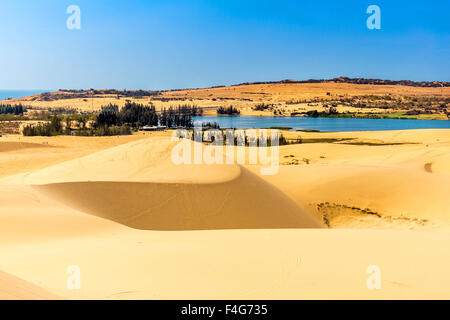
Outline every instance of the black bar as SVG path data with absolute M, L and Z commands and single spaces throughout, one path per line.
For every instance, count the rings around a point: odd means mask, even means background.
M 58 311 L 59 319 L 63 319 L 67 316 L 85 318 L 95 315 L 102 316 L 110 314 L 128 319 L 133 315 L 139 314 L 141 319 L 289 319 L 322 318 L 327 315 L 335 318 L 339 315 L 352 318 L 364 319 L 368 316 L 384 318 L 389 315 L 390 317 L 397 315 L 403 318 L 408 314 L 414 314 L 421 309 L 427 310 L 431 314 L 441 315 L 448 314 L 449 300 L 443 301 L 415 301 L 411 300 L 405 301 L 370 301 L 366 300 L 356 301 L 344 301 L 332 300 L 328 301 L 316 300 L 299 301 L 283 300 L 194 300 L 156 301 L 139 300 L 137 301 L 0 301 L 0 307 L 3 312 L 11 311 L 16 317 L 25 313 L 34 315 L 47 314 Z

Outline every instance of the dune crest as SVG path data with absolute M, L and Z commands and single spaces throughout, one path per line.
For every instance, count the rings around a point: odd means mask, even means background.
M 123 224 L 132 228 L 148 230 L 197 230 L 295 228 L 321 228 L 321 223 L 275 187 L 239 165 L 174 165 L 170 157 L 171 149 L 176 144 L 166 137 L 136 141 L 106 150 L 78 159 L 56 165 L 22 177 L 23 182 L 34 185 L 36 189 L 78 210 Z
M 10 183 L 15 183 L 37 185 L 68 182 L 105 181 L 150 182 L 189 183 L 218 183 L 232 180 L 240 175 L 240 167 L 235 165 L 175 165 L 171 159 L 171 150 L 178 142 L 171 141 L 170 137 L 159 137 L 135 141 L 124 144 L 42 169 L 24 176 L 10 177 L 3 181 Z
M 16 151 L 24 149 L 41 148 L 46 148 L 51 147 L 51 146 L 43 144 L 26 142 L 15 142 L 3 141 L 1 142 L 0 143 L 0 152 L 5 152 Z
M 6 273 L 0 271 L 0 300 L 41 300 L 45 299 L 48 300 L 56 300 L 60 298 L 50 293 L 45 290 L 30 283 L 21 279 Z
M 155 230 L 203 230 L 226 229 L 261 229 L 284 228 L 319 228 L 321 224 L 277 189 L 243 168 L 242 173 L 238 178 L 228 182 L 213 184 L 148 183 L 128 182 L 78 182 L 53 184 L 34 186 L 39 190 L 46 192 L 63 202 L 81 211 L 112 220 L 136 229 Z

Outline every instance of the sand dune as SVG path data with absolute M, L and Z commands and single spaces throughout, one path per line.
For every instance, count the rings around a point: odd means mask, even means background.
M 71 208 L 64 204 L 44 195 L 42 192 L 38 192 L 30 186 L 24 185 L 6 185 L 0 184 L 0 245 L 23 244 L 28 244 L 31 238 L 33 242 L 40 241 L 50 241 L 61 240 L 95 234 L 102 234 L 110 231 L 115 228 L 116 224 L 81 212 Z
M 173 164 L 171 157 L 171 151 L 177 142 L 172 142 L 168 136 L 140 140 L 127 143 L 52 166 L 24 175 L 2 180 L 14 183 L 22 183 L 36 185 L 67 182 L 106 181 L 149 182 L 190 183 L 219 183 L 233 180 L 241 174 L 240 166 L 225 165 L 221 166 L 213 165 L 196 165 L 186 166 Z
M 63 297 L 93 299 L 323 299 L 421 299 L 444 299 L 449 297 L 450 241 L 449 233 L 409 231 L 377 230 L 329 230 L 325 229 L 192 231 L 162 232 L 136 230 L 123 227 L 106 234 L 95 234 L 64 240 L 33 242 L 31 237 L 27 245 L 2 246 L 2 269 L 43 287 Z M 81 290 L 68 290 L 66 286 L 68 265 L 78 265 L 81 270 Z M 369 290 L 366 285 L 369 275 L 366 271 L 371 264 L 381 267 L 381 290 Z
M 309 139 L 355 139 L 360 144 L 352 145 L 347 141 L 340 143 L 308 143 L 301 145 L 284 146 L 280 148 L 280 162 L 289 164 L 281 167 L 277 175 L 263 177 L 292 198 L 299 205 L 311 208 L 322 219 L 329 219 L 332 227 L 359 228 L 400 228 L 405 229 L 450 228 L 450 205 L 447 190 L 450 185 L 450 167 L 449 163 L 450 137 L 449 130 L 406 130 L 400 131 L 346 133 L 301 133 L 302 137 Z M 376 140 L 379 145 L 365 144 Z M 291 165 L 294 159 L 299 165 Z M 299 133 L 288 133 L 292 136 Z M 308 164 L 302 159 L 308 159 Z
M 258 166 L 174 166 L 169 158 L 173 143 L 166 137 L 152 137 L 127 143 L 80 157 L 73 149 L 78 139 L 67 139 L 59 150 L 61 156 L 44 168 L 33 169 L 35 164 L 28 164 L 17 174 L 0 180 L 0 269 L 8 274 L 0 274 L 0 297 L 19 299 L 36 296 L 51 300 L 52 294 L 28 294 L 27 288 L 37 286 L 64 298 L 109 299 L 351 299 L 448 299 L 450 292 L 450 263 L 449 204 L 447 192 L 450 177 L 447 164 L 449 139 L 444 131 L 417 130 L 413 132 L 350 133 L 362 141 L 366 139 L 417 143 L 408 145 L 374 146 L 317 143 L 281 147 L 280 156 L 291 155 L 312 159 L 310 164 L 282 165 L 277 175 L 260 177 Z M 369 290 L 366 284 L 369 265 L 378 265 L 382 271 L 381 290 Z M 67 289 L 67 269 L 72 264 L 81 268 L 81 290 Z M 10 158 L 22 152 L 32 159 L 33 149 L 9 151 Z M 331 226 L 345 229 L 308 228 L 325 223 L 324 216 Z M 345 136 L 349 133 L 321 133 L 317 136 Z M 104 149 L 99 143 L 91 151 Z M 350 230 L 350 228 L 378 229 L 374 230 Z M 155 230 L 178 230 L 166 232 Z
M 321 224 L 281 192 L 253 174 L 243 169 L 241 174 L 238 178 L 226 183 L 206 184 L 141 183 L 125 182 L 80 182 L 44 185 L 37 186 L 37 190 L 42 190 L 52 195 L 57 199 L 81 211 L 118 222 L 137 229 L 154 230 L 194 230 L 239 229 L 307 228 L 315 227 L 319 228 Z
M 4 152 L 15 151 L 23 149 L 36 148 L 42 148 L 49 147 L 48 145 L 42 144 L 23 142 L 6 142 L 2 141 L 1 143 L 0 141 L 0 152 Z
M 362 223 L 370 215 L 377 218 L 369 222 L 373 224 L 372 226 L 366 223 L 364 227 L 377 227 L 377 223 L 383 224 L 380 218 L 390 219 L 392 228 L 397 221 L 401 223 L 402 227 L 420 228 L 425 226 L 436 227 L 450 227 L 450 201 L 447 190 L 444 186 L 450 186 L 450 176 L 442 174 L 430 174 L 422 170 L 406 169 L 392 166 L 318 165 L 308 165 L 310 166 L 283 167 L 276 176 L 270 176 L 264 177 L 287 194 L 301 206 L 307 206 L 320 212 L 316 213 L 322 218 L 324 212 L 329 215 L 331 209 L 334 218 L 338 218 L 337 215 L 351 215 L 354 223 L 358 224 L 358 218 Z M 356 226 L 348 221 L 345 227 Z M 292 176 L 298 176 L 302 179 L 291 179 Z M 410 224 L 405 225 L 409 220 Z
M 43 289 L 33 285 L 16 277 L 10 275 L 0 271 L 0 300 L 40 300 L 61 299 L 58 297 L 50 293 Z
M 170 151 L 174 144 L 169 138 L 158 138 L 133 142 L 47 168 L 20 178 L 27 184 L 35 185 L 38 190 L 44 191 L 64 203 L 84 212 L 115 221 L 137 229 L 156 230 L 190 230 L 278 228 L 321 227 L 319 223 L 284 194 L 254 174 L 237 165 L 199 165 L 175 166 L 170 159 Z

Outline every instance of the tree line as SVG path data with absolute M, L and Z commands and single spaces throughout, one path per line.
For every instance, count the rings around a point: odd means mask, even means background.
M 26 136 L 55 136 L 59 135 L 63 133 L 63 128 L 61 123 L 61 119 L 57 116 L 56 115 L 51 118 L 50 122 L 46 123 L 40 123 L 36 125 L 28 125 L 23 128 L 23 135 Z
M 252 144 L 261 146 L 263 144 L 260 140 L 261 136 L 254 137 L 252 138 L 244 134 L 239 137 L 237 135 L 233 135 L 233 140 L 232 145 L 237 146 L 244 146 L 248 147 Z M 212 143 L 215 141 L 215 137 L 212 132 L 204 131 L 194 131 L 189 134 L 190 140 L 201 141 L 205 143 Z M 303 140 L 300 136 L 293 139 L 288 139 L 281 133 L 279 133 L 278 138 L 278 143 L 276 146 L 290 145 L 295 144 L 302 144 Z M 217 129 L 220 133 L 222 140 L 221 139 L 223 146 L 231 142 L 228 140 L 227 129 Z M 272 139 L 270 135 L 267 135 L 265 143 L 265 146 L 270 147 L 272 146 Z M 253 139 L 257 139 L 256 141 L 250 141 Z
M 133 128 L 138 128 L 144 126 L 154 126 L 161 125 L 169 128 L 176 127 L 191 128 L 193 125 L 192 117 L 202 115 L 202 109 L 194 105 L 182 105 L 175 107 L 163 108 L 159 114 L 158 114 L 153 104 L 145 105 L 133 102 L 126 102 L 125 106 L 119 110 L 119 105 L 111 104 L 102 108 L 95 122 L 96 127 L 109 126 L 118 126 L 127 125 Z
M 158 114 L 153 104 L 147 105 L 131 102 L 127 102 L 121 110 L 118 105 L 112 104 L 102 107 L 100 112 L 94 116 L 92 128 L 86 128 L 86 122 L 91 115 L 73 117 L 70 115 L 63 116 L 55 114 L 51 116 L 49 122 L 25 126 L 22 133 L 26 136 L 53 136 L 63 134 L 74 134 L 82 136 L 95 136 L 131 134 L 132 130 L 137 130 L 143 126 L 155 126 L 159 125 L 171 128 L 175 127 L 192 128 L 193 124 L 192 116 L 197 116 L 202 114 L 202 109 L 194 105 L 182 105 L 174 107 L 165 108 Z M 71 121 L 76 121 L 82 124 L 81 128 L 73 132 L 71 126 Z M 61 124 L 65 121 L 65 127 Z
M 174 127 L 193 128 L 193 123 L 192 116 L 202 116 L 203 110 L 194 105 L 189 105 L 185 104 L 174 108 L 172 106 L 167 109 L 166 108 L 162 109 L 159 119 L 160 125 L 170 128 Z
M 240 111 L 236 108 L 230 105 L 229 107 L 225 107 L 221 106 L 217 108 L 217 114 L 222 115 L 239 115 L 240 113 Z
M 21 104 L 15 105 L 8 104 L 4 105 L 0 105 L 0 114 L 6 114 L 23 115 L 24 112 L 26 112 L 26 108 Z

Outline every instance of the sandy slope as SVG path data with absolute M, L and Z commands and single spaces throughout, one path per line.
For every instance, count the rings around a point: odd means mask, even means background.
M 79 157 L 128 142 L 156 135 L 156 133 L 148 134 L 150 133 L 143 134 L 141 133 L 136 135 L 115 137 L 74 137 L 70 136 L 46 137 L 24 137 L 20 135 L 7 135 L 0 138 L 0 178 L 18 173 L 38 170 L 61 162 Z
M 339 143 L 314 143 L 281 147 L 280 154 L 280 162 L 290 164 L 293 158 L 299 160 L 300 165 L 284 165 L 277 175 L 262 177 L 283 191 L 300 205 L 314 209 L 320 216 L 325 215 L 334 220 L 334 227 L 351 227 L 388 228 L 397 227 L 409 229 L 446 228 L 450 225 L 450 204 L 447 191 L 450 184 L 450 130 L 408 130 L 400 131 L 346 133 L 323 133 L 319 134 L 301 133 L 303 138 L 356 138 L 358 142 L 378 143 L 381 145 L 350 145 L 347 141 Z M 372 215 L 364 214 L 363 210 L 370 211 Z M 308 158 L 308 166 L 302 159 Z
M 320 227 L 320 223 L 300 208 L 283 193 L 252 173 L 237 165 L 174 165 L 170 159 L 171 151 L 175 144 L 167 137 L 141 140 L 96 153 L 82 158 L 70 161 L 17 178 L 27 184 L 36 185 L 37 189 L 50 194 L 60 201 L 80 210 L 139 229 L 156 230 L 168 230 L 284 228 Z
M 398 227 L 414 229 L 427 227 L 436 228 L 448 228 L 450 224 L 450 200 L 446 186 L 450 186 L 450 176 L 439 174 L 430 174 L 424 171 L 394 167 L 342 165 L 311 165 L 307 168 L 303 167 L 294 167 L 282 168 L 278 175 L 266 178 L 292 197 L 299 205 L 308 206 L 318 211 L 320 215 L 325 214 L 328 220 L 332 219 L 342 227 L 364 227 L 377 228 L 387 224 L 391 227 Z M 302 177 L 299 179 L 289 179 L 293 176 Z M 363 210 L 371 213 L 366 214 Z
M 17 150 L 28 149 L 43 148 L 48 147 L 47 145 L 34 143 L 24 142 L 11 142 L 5 141 L 0 144 L 0 152 L 17 151 Z
M 17 203 L 12 194 L 19 196 L 22 186 L 1 198 L 2 202 L 11 197 L 11 203 L 16 203 L 14 213 L 6 207 L 0 209 L 3 230 L 0 234 L 1 252 L 0 269 L 48 290 L 61 297 L 103 299 L 164 298 L 288 298 L 448 298 L 450 282 L 448 271 L 450 267 L 450 233 L 442 232 L 305 229 L 200 231 L 157 232 L 133 229 L 68 208 L 30 188 L 23 202 Z M 367 290 L 367 266 L 376 264 L 382 270 L 382 290 Z M 81 269 L 81 290 L 67 290 L 67 266 L 78 265 Z M 8 293 L 14 292 L 17 285 L 8 283 Z M 26 292 L 21 291 L 17 298 L 25 297 Z M 34 197 L 42 204 L 30 203 Z
M 0 271 L 0 300 L 36 300 L 61 299 L 58 297 L 50 293 L 45 290 L 31 284 L 18 278 L 5 273 Z
M 0 270 L 47 290 L 60 297 L 113 299 L 118 298 L 272 298 L 450 298 L 450 246 L 448 189 L 450 178 L 448 162 L 450 135 L 446 130 L 415 130 L 410 132 L 350 133 L 362 141 L 370 140 L 414 142 L 406 145 L 377 146 L 318 143 L 281 147 L 280 158 L 294 153 L 295 158 L 310 158 L 310 164 L 283 165 L 277 175 L 260 177 L 257 168 L 250 166 L 173 166 L 169 151 L 173 143 L 163 137 L 134 141 L 81 157 L 74 153 L 69 144 L 60 145 L 67 149 L 60 162 L 38 170 L 25 166 L 21 173 L 0 179 Z M 382 290 L 368 290 L 366 268 L 371 265 L 380 266 L 382 274 Z M 67 290 L 67 268 L 70 264 L 81 267 L 81 290 Z M 27 289 L 17 289 L 16 280 L 3 281 L 0 275 L 0 283 L 10 297 L 27 297 Z M 318 226 L 313 216 L 343 230 L 307 229 L 302 227 Z M 4 152 L 12 158 L 18 153 L 37 153 L 32 149 Z M 208 229 L 202 232 L 181 230 Z M 336 132 L 335 137 L 349 134 Z M 230 228 L 247 230 L 215 230 Z M 172 232 L 153 230 L 180 230 Z

